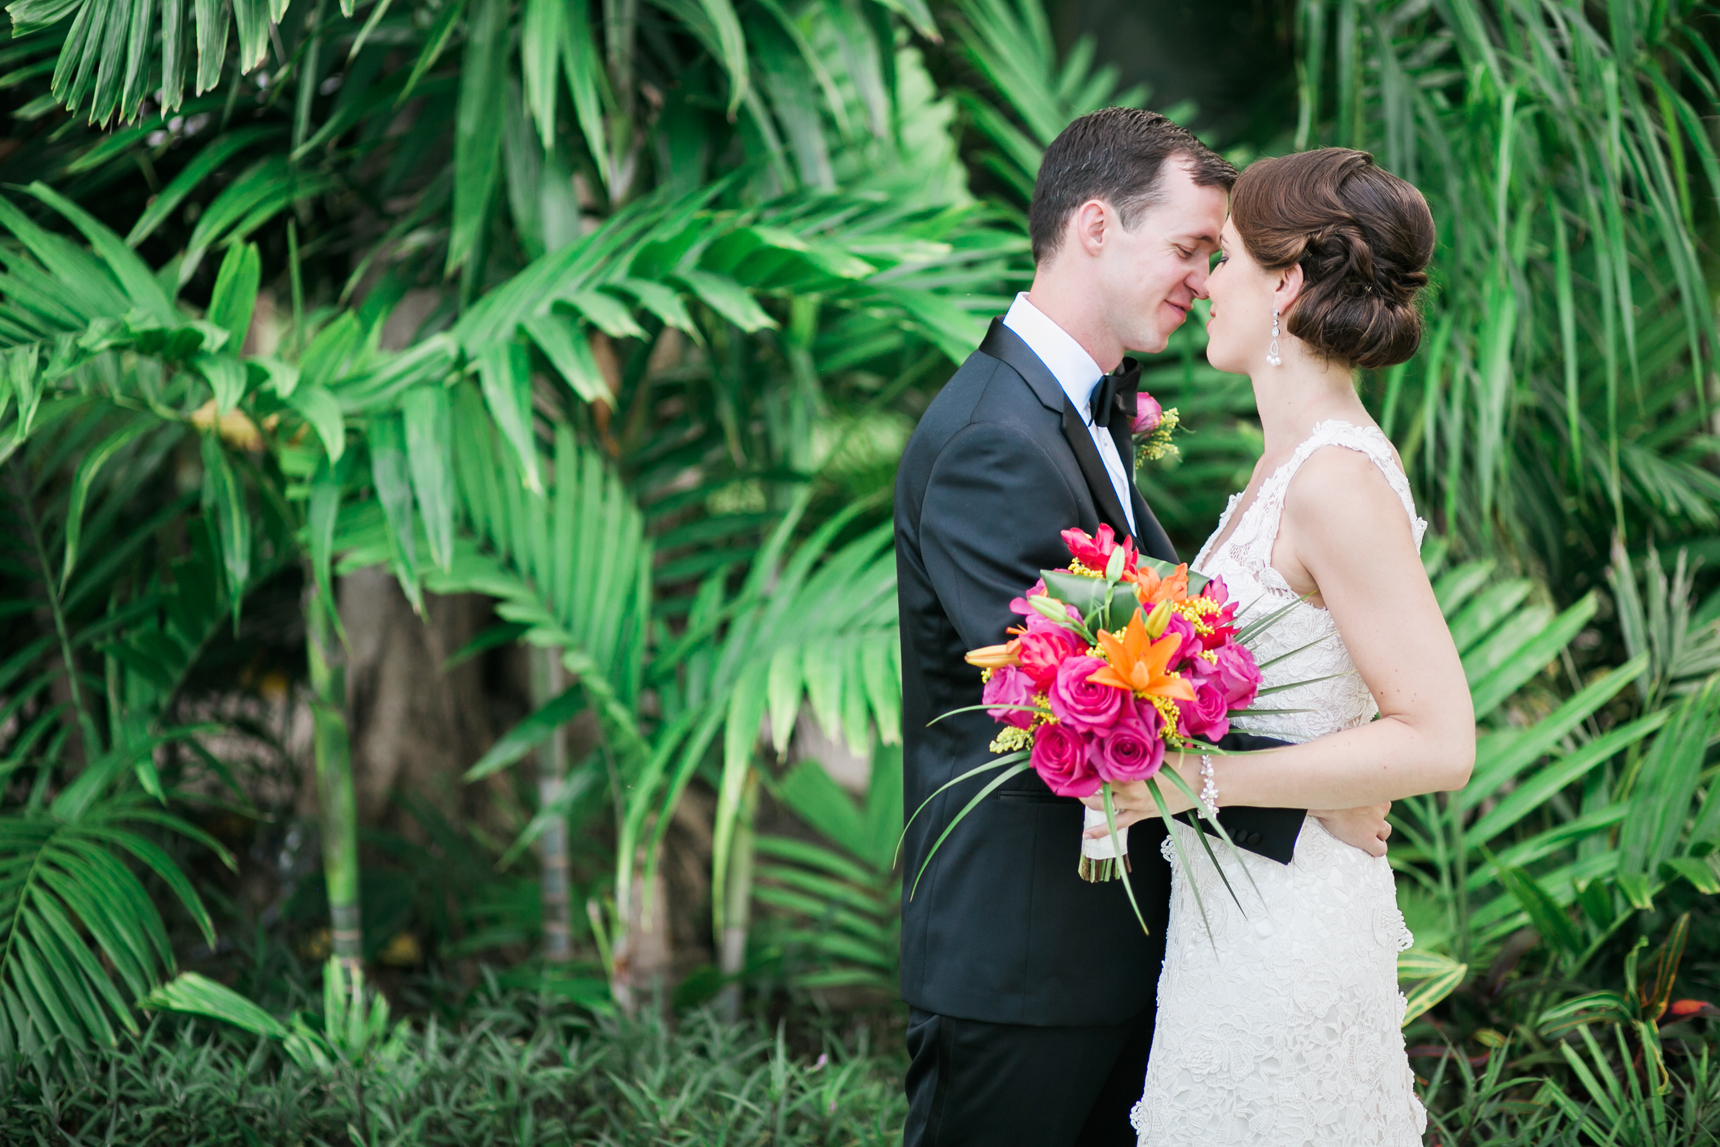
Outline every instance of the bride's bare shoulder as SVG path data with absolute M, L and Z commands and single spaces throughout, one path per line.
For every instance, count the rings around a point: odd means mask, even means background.
M 1402 502 L 1379 462 L 1363 452 L 1337 445 L 1315 451 L 1298 470 L 1285 493 L 1285 518 L 1298 534 L 1313 532 L 1332 538 L 1370 540 L 1401 532 L 1408 538 L 1411 529 Z M 1391 464 L 1400 465 L 1394 450 Z

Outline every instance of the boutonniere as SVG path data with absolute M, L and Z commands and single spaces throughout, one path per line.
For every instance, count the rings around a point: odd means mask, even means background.
M 1131 432 L 1135 447 L 1135 465 L 1137 469 L 1146 462 L 1181 455 L 1172 437 L 1180 425 L 1177 408 L 1163 409 L 1158 401 L 1145 391 L 1139 391 L 1136 396 L 1136 405 L 1131 424 Z

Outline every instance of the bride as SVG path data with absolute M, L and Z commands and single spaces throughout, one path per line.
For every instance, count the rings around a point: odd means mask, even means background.
M 1266 685 L 1288 685 L 1235 727 L 1293 742 L 1289 747 L 1245 755 L 1170 759 L 1191 788 L 1225 804 L 1336 810 L 1464 786 L 1474 760 L 1473 708 L 1459 658 L 1417 554 L 1425 524 L 1416 514 L 1400 459 L 1357 397 L 1353 372 L 1405 362 L 1418 347 L 1422 325 L 1417 303 L 1436 232 L 1423 196 L 1359 151 L 1326 149 L 1255 162 L 1236 183 L 1211 278 L 1208 361 L 1252 380 L 1264 436 L 1264 454 L 1193 566 L 1224 581 L 1248 620 L 1288 608 L 1255 645 Z M 1144 1145 L 1245 1144 L 1273 1147 L 1413 1147 L 1426 1124 L 1404 1051 L 1395 956 L 1412 942 L 1397 907 L 1383 836 L 1367 853 L 1338 841 L 1310 813 L 1289 865 L 1217 846 L 1235 900 L 1189 826 L 1175 826 L 1185 865 L 1165 840 L 1174 871 L 1167 953 L 1158 987 L 1158 1017 L 1144 1092 L 1132 1118 Z M 1159 814 L 1152 797 L 1141 782 L 1121 792 L 1122 824 Z

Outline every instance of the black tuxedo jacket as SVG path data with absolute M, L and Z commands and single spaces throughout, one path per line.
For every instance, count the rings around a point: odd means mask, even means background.
M 985 339 L 932 402 L 904 450 L 895 490 L 895 532 L 902 653 L 905 810 L 911 815 L 938 786 L 992 758 L 987 748 L 998 727 L 982 710 L 927 724 L 939 715 L 981 701 L 980 672 L 963 661 L 966 650 L 1006 640 L 1006 628 L 1020 621 L 1007 607 L 1046 570 L 1068 564 L 1059 531 L 1076 525 L 1092 534 L 1105 522 L 1121 537 L 1130 533 L 1123 509 L 1084 421 L 1049 369 L 1014 332 L 995 320 Z M 944 841 L 914 888 L 924 860 L 948 823 L 992 777 L 988 773 L 945 791 L 913 822 L 903 853 L 902 995 L 909 1004 L 935 1014 L 1000 1023 L 1054 1026 L 1120 1023 L 1153 1004 L 1164 946 L 1171 874 L 1159 851 L 1163 822 L 1143 821 L 1131 830 L 1132 884 L 1151 934 L 1142 934 L 1120 882 L 1086 883 L 1078 875 L 1081 803 L 1056 796 L 1029 771 L 982 801 Z M 1236 844 L 1287 863 L 1303 818 L 1302 810 L 1225 809 L 1220 818 Z M 1138 548 L 1152 557 L 1176 561 L 1168 536 L 1130 482 Z M 1128 418 L 1121 413 L 1109 421 L 1121 458 L 1132 457 Z M 1119 395 L 1119 410 L 1133 412 L 1133 392 Z M 1239 737 L 1236 748 L 1276 743 Z

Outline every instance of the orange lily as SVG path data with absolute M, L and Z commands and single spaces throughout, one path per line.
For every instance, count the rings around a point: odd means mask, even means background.
M 966 662 L 979 668 L 999 668 L 1009 666 L 1015 666 L 1019 664 L 1018 656 L 1019 642 L 1013 640 L 1008 643 L 978 648 L 967 652 L 963 657 Z
M 1135 583 L 1135 591 L 1138 601 L 1145 606 L 1157 605 L 1162 602 L 1180 600 L 1188 596 L 1188 567 L 1184 562 L 1170 574 L 1162 577 L 1149 566 L 1143 565 L 1138 568 Z
M 1169 632 L 1156 641 L 1150 640 L 1138 610 L 1120 635 L 1101 630 L 1097 636 L 1109 665 L 1089 676 L 1088 681 L 1130 691 L 1141 696 L 1157 696 L 1174 700 L 1193 701 L 1196 694 L 1188 681 L 1167 671 L 1168 662 L 1181 645 L 1181 636 Z

